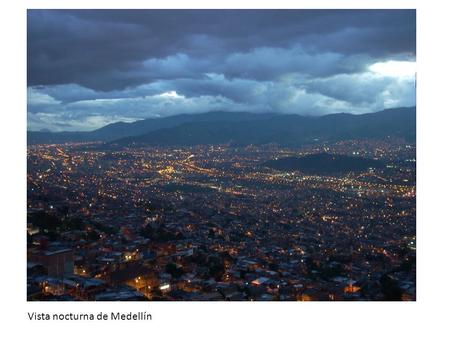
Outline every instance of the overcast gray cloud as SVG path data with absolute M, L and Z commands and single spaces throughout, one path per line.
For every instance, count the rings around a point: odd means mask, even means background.
M 415 104 L 415 11 L 410 10 L 163 10 L 28 10 L 28 129 L 75 130 L 91 130 L 116 121 L 130 121 L 150 117 L 186 113 L 198 113 L 215 110 L 315 114 L 346 112 L 363 113 L 385 108 Z M 393 60 L 402 67 L 383 67 Z M 408 71 L 401 73 L 395 70 L 403 67 Z M 380 67 L 372 68 L 376 62 Z

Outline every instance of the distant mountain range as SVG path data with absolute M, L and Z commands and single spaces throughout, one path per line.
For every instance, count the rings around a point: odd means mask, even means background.
M 227 143 L 239 145 L 276 143 L 285 146 L 293 146 L 320 141 L 334 141 L 348 139 L 398 137 L 414 142 L 416 135 L 416 107 L 389 109 L 374 113 L 358 115 L 341 113 L 316 117 L 295 115 L 273 114 L 257 114 L 241 112 L 213 112 L 201 114 L 185 115 L 179 115 L 163 118 L 153 118 L 129 123 L 117 122 L 89 132 L 28 132 L 28 144 L 76 142 L 87 141 L 101 141 L 120 146 L 147 145 L 177 145 L 222 144 Z

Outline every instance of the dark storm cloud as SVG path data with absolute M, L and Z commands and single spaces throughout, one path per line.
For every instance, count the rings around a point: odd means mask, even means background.
M 241 77 L 241 72 L 245 75 L 251 63 L 233 62 L 226 56 L 234 54 L 245 55 L 257 48 L 289 48 L 300 45 L 304 54 L 313 57 L 322 53 L 346 55 L 361 54 L 380 57 L 402 53 L 415 54 L 415 11 L 358 11 L 354 10 L 320 11 L 293 10 L 257 11 L 205 10 L 201 11 L 137 10 L 81 10 L 59 11 L 30 10 L 28 14 L 28 80 L 30 85 L 75 83 L 97 90 L 112 90 L 145 83 L 158 78 L 175 77 L 178 71 L 180 77 L 196 77 L 200 69 L 206 72 L 219 72 L 216 68 L 224 59 L 230 63 L 230 69 L 221 70 L 225 75 Z M 181 53 L 193 59 L 205 59 L 209 61 L 200 66 L 194 63 L 184 65 L 182 59 L 167 65 L 163 74 L 158 67 L 167 58 Z M 153 60 L 154 67 L 144 67 L 145 60 Z M 277 60 L 275 52 L 271 61 L 276 65 L 285 60 Z M 354 71 L 349 67 L 346 71 Z
M 395 78 L 388 74 L 375 74 L 368 69 L 373 63 L 394 60 L 415 61 L 415 11 L 411 10 L 28 10 L 28 102 L 29 124 L 30 128 L 79 129 L 91 129 L 113 121 L 128 121 L 153 116 L 163 116 L 178 113 L 192 113 L 213 110 L 319 114 L 341 111 L 365 112 L 398 104 L 415 104 L 412 78 Z

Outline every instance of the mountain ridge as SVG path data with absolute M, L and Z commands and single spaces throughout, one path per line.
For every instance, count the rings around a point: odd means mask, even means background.
M 124 138 L 111 143 L 123 146 L 158 145 L 175 146 L 179 145 L 218 144 L 228 143 L 238 145 L 275 143 L 285 146 L 296 146 L 321 141 L 336 141 L 348 139 L 375 138 L 381 138 L 389 136 L 398 137 L 411 141 L 415 140 L 415 108 L 406 108 L 370 114 L 356 115 L 347 114 L 343 115 L 327 115 L 319 117 L 311 117 L 295 115 L 278 115 L 259 120 L 235 122 L 231 121 L 217 122 L 189 122 L 170 128 L 159 129 L 142 135 Z
M 186 145 L 224 143 L 245 144 L 278 143 L 282 145 L 295 145 L 307 143 L 316 139 L 323 140 L 336 140 L 349 138 L 397 136 L 410 140 L 415 139 L 415 107 L 390 108 L 379 112 L 358 115 L 346 113 L 341 113 L 318 116 L 310 116 L 290 114 L 235 112 L 211 112 L 199 114 L 189 114 L 175 115 L 164 118 L 152 118 L 129 123 L 121 122 L 113 123 L 89 132 L 27 132 L 28 144 L 77 142 L 98 141 L 127 146 L 139 144 L 164 145 Z

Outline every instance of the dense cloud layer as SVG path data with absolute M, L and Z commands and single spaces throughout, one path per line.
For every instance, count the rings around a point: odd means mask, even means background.
M 183 113 L 198 113 L 212 110 L 320 114 L 344 111 L 358 113 L 373 111 L 385 108 L 415 104 L 415 70 L 406 73 L 384 72 L 383 66 L 393 60 L 412 64 L 415 60 L 415 11 L 407 10 L 238 10 L 176 10 L 108 10 L 28 10 L 28 116 L 30 129 L 75 130 L 90 130 L 115 121 L 130 121 L 143 118 Z M 380 67 L 369 67 L 378 62 Z

